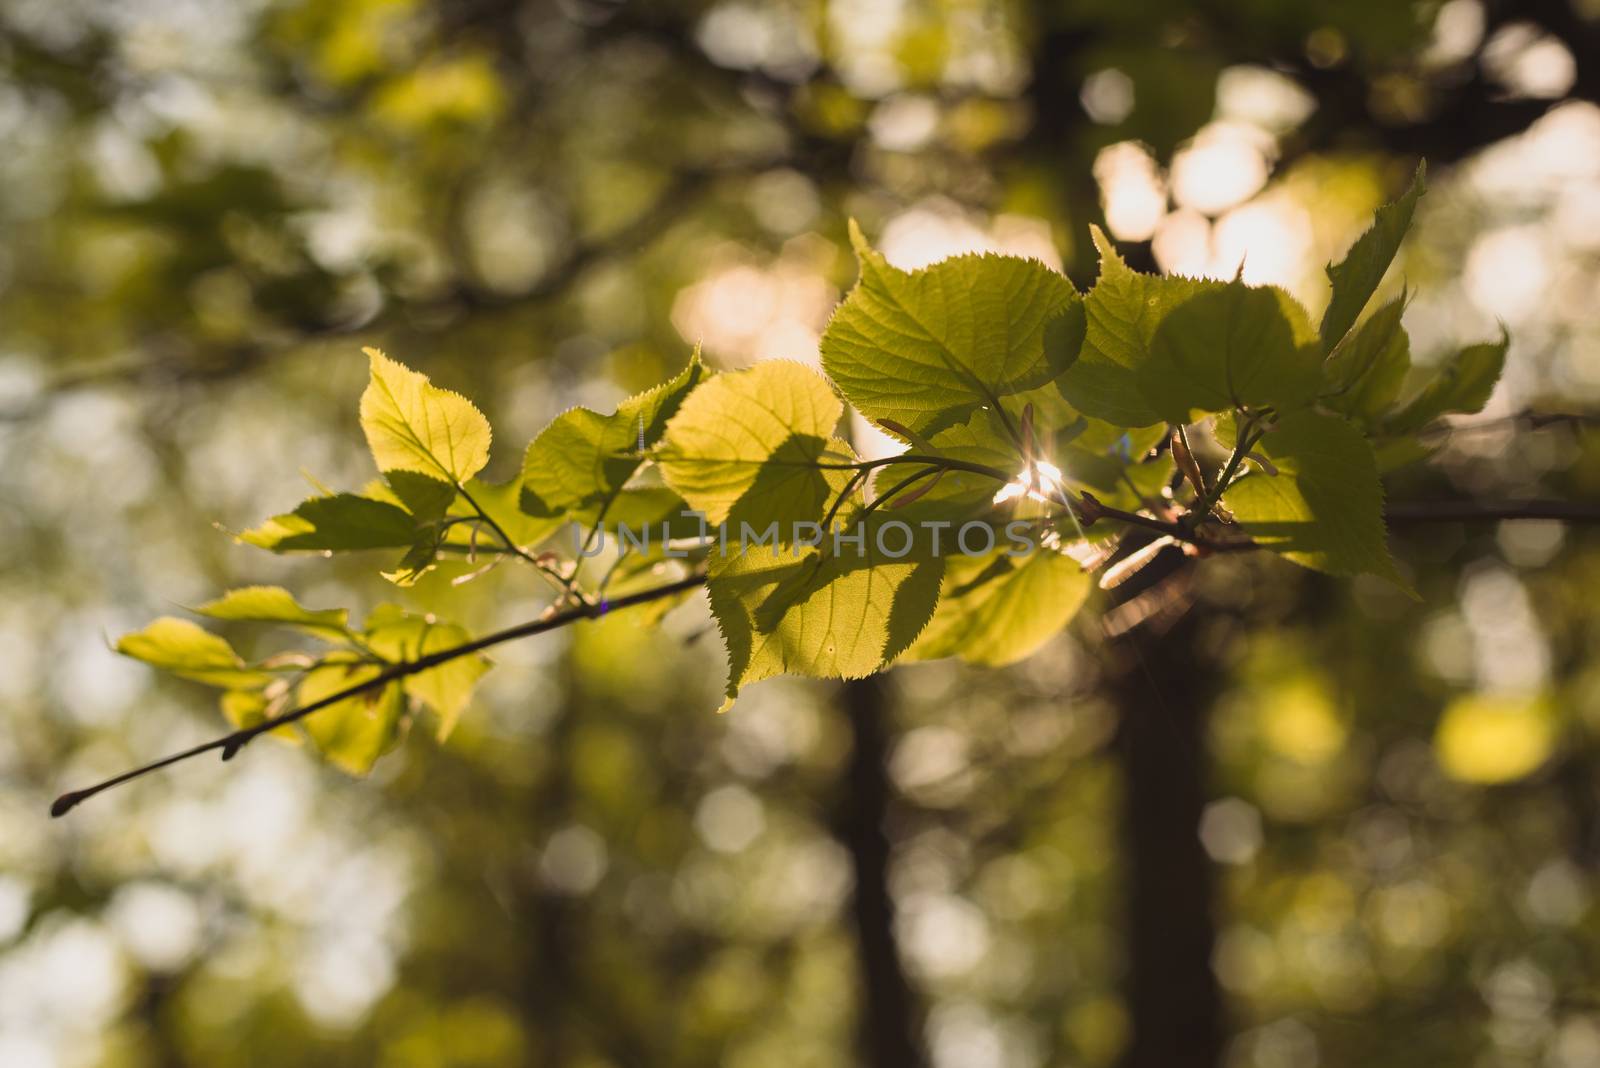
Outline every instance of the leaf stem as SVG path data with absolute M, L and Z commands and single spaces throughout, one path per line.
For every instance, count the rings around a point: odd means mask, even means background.
M 1196 504 L 1179 522 L 1186 524 L 1190 527 L 1210 517 L 1250 450 L 1263 434 L 1255 431 L 1261 416 L 1248 414 L 1240 427 L 1234 450 L 1212 486 L 1207 490 Z
M 529 564 L 558 589 L 562 589 L 562 579 L 537 558 L 516 544 L 509 534 L 476 500 L 459 481 L 455 488 L 460 495 L 477 515 L 473 518 L 483 521 L 501 539 L 508 551 Z

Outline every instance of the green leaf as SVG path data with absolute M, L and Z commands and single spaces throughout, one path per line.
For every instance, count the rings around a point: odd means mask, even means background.
M 1082 300 L 1065 278 L 1035 260 L 986 254 L 957 256 L 908 274 L 895 268 L 869 246 L 853 221 L 850 234 L 860 262 L 860 280 L 831 319 L 820 344 L 824 368 L 849 401 L 871 420 L 889 419 L 921 432 L 960 418 L 979 406 L 997 407 L 1001 398 L 1038 386 L 1062 373 L 1077 356 L 1085 332 Z
M 1274 464 L 1278 474 L 1253 473 L 1234 481 L 1222 495 L 1225 506 L 1256 542 L 1304 566 L 1342 576 L 1366 572 L 1382 577 L 1409 591 L 1388 551 L 1382 514 L 1383 496 L 1372 446 L 1354 425 L 1338 416 L 1307 410 L 1285 414 L 1255 448 Z
M 908 653 L 908 658 L 922 660 L 954 656 L 978 665 L 1003 666 L 1028 657 L 1066 625 L 1083 605 L 1092 587 L 1092 580 L 1072 558 L 1042 547 L 1017 558 L 998 554 L 974 557 L 957 556 L 948 560 L 942 597 L 931 621 Z
M 336 702 L 301 719 L 301 725 L 327 759 L 350 774 L 367 775 L 377 758 L 398 744 L 403 723 L 404 703 L 400 685 L 392 682 Z M 381 666 L 358 662 L 355 653 L 335 653 L 308 671 L 298 686 L 297 699 L 302 706 L 319 701 L 352 686 L 372 680 L 384 670 Z
M 200 605 L 195 612 L 219 620 L 283 624 L 324 639 L 339 641 L 348 637 L 348 612 L 344 609 L 311 610 L 300 605 L 288 590 L 274 586 L 250 586 L 229 591 L 222 598 Z
M 696 352 L 685 369 L 669 381 L 624 401 L 610 417 L 580 407 L 561 414 L 537 436 L 524 455 L 521 508 L 531 516 L 594 525 L 649 456 L 649 452 L 660 440 L 667 424 L 693 390 L 710 376 Z
M 427 655 L 462 645 L 471 640 L 471 636 L 463 627 L 404 612 L 394 605 L 383 605 L 373 611 L 366 623 L 366 642 L 376 653 L 392 662 L 415 661 Z M 439 666 L 405 677 L 400 684 L 407 695 L 429 707 L 439 716 L 438 740 L 446 739 L 467 706 L 478 680 L 489 670 L 490 662 L 479 653 L 450 660 Z
M 1209 284 L 1189 278 L 1148 276 L 1131 270 L 1099 227 L 1091 227 L 1091 236 L 1100 254 L 1100 275 L 1084 301 L 1087 330 L 1080 358 L 1060 377 L 1060 391 L 1078 412 L 1122 427 L 1140 427 L 1165 421 L 1148 399 L 1141 387 L 1140 371 L 1150 359 L 1149 344 L 1164 314 Z
M 348 493 L 306 499 L 290 513 L 273 517 L 258 527 L 237 535 L 237 541 L 280 553 L 292 551 L 352 551 L 385 548 L 408 548 L 417 540 L 416 521 L 405 509 L 397 504 Z
M 1345 336 L 1377 288 L 1398 250 L 1410 226 L 1417 202 L 1425 190 L 1425 164 L 1419 164 L 1409 188 L 1396 202 L 1383 206 L 1377 211 L 1373 225 L 1356 240 L 1342 261 L 1327 268 L 1327 274 L 1332 284 L 1332 296 L 1321 322 L 1320 335 L 1324 352 L 1331 352 Z
M 366 487 L 366 495 L 375 499 L 386 500 L 405 509 L 418 525 L 436 522 L 443 518 L 458 495 L 457 486 L 441 481 L 435 477 L 405 470 L 388 470 L 383 473 L 383 481 Z
M 458 394 L 432 385 L 425 375 L 410 370 L 373 348 L 366 349 L 371 365 L 371 380 L 360 401 L 360 420 L 374 458 L 380 471 L 412 471 L 455 485 L 466 482 L 487 464 L 492 433 L 487 420 L 467 399 Z
M 248 667 L 225 639 L 187 620 L 171 617 L 160 617 L 140 631 L 123 636 L 115 645 L 116 651 L 187 679 L 214 686 L 235 689 L 259 687 L 273 680 L 272 673 Z
M 1499 341 L 1473 345 L 1461 350 L 1443 365 L 1417 396 L 1384 424 L 1384 432 L 1391 434 L 1402 434 L 1417 430 L 1444 414 L 1469 414 L 1481 411 L 1486 404 L 1502 372 L 1509 343 L 1509 335 L 1503 328 Z
M 1351 333 L 1329 358 L 1325 366 L 1326 391 L 1319 399 L 1323 406 L 1370 426 L 1389 410 L 1399 393 L 1410 364 L 1409 340 L 1400 322 L 1406 299 L 1403 295 L 1382 307 Z
M 443 540 L 441 533 L 437 527 L 427 527 L 418 531 L 417 539 L 392 569 L 382 571 L 383 578 L 402 588 L 413 586 L 434 568 Z
M 1149 342 L 1149 358 L 1138 368 L 1139 388 L 1154 411 L 1171 424 L 1189 423 L 1200 413 L 1221 412 L 1241 407 L 1273 406 L 1284 409 L 1306 405 L 1315 394 L 1320 380 L 1322 355 L 1305 309 L 1284 291 L 1275 287 L 1253 287 L 1236 282 L 1208 284 L 1165 312 Z
M 1320 376 L 1321 351 L 1306 311 L 1282 289 L 1184 278 L 1161 278 L 1132 272 L 1098 228 L 1091 231 L 1101 254 L 1101 274 L 1086 300 L 1087 332 L 1081 357 L 1060 379 L 1060 392 L 1078 411 L 1116 426 L 1142 427 L 1163 422 L 1187 423 L 1198 413 L 1226 411 L 1241 406 L 1302 407 L 1315 395 Z
M 833 496 L 841 490 L 852 473 L 835 467 L 855 461 L 849 446 L 831 435 L 844 409 L 821 375 L 801 365 L 785 361 L 768 361 L 741 372 L 718 375 L 693 392 L 667 425 L 665 436 L 656 454 L 664 481 L 713 524 L 748 522 L 761 526 L 777 521 L 786 538 L 793 522 L 818 521 Z
M 725 709 L 745 685 L 784 673 L 833 678 L 860 678 L 871 674 L 905 650 L 931 617 L 938 595 L 942 562 L 935 560 L 888 560 L 869 550 L 865 557 L 851 551 L 827 557 L 812 549 L 797 557 L 788 547 L 745 547 L 742 553 L 730 543 L 729 552 L 710 557 L 709 600 L 725 642 L 730 664 Z

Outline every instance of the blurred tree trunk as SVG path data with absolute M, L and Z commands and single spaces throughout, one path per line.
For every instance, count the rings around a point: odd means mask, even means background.
M 1106 689 L 1121 714 L 1115 750 L 1123 781 L 1122 859 L 1125 882 L 1126 999 L 1132 1026 L 1123 1068 L 1210 1068 L 1220 1062 L 1224 1030 L 1221 999 L 1211 964 L 1215 936 L 1212 869 L 1198 836 L 1209 768 L 1206 755 L 1206 717 L 1218 687 L 1218 673 L 1197 645 L 1197 614 L 1190 613 L 1162 634 L 1140 627 L 1111 643 L 1115 658 Z
M 860 971 L 862 996 L 859 1008 L 858 1031 L 861 1062 L 871 1068 L 919 1068 L 926 1062 L 920 1046 L 921 1009 L 904 973 L 894 930 L 894 906 L 888 884 L 891 844 L 885 827 L 893 792 L 887 773 L 889 690 L 884 676 L 846 681 L 840 689 L 840 703 L 851 730 L 852 742 L 835 821 L 836 833 L 849 852 L 854 879 L 851 907 Z

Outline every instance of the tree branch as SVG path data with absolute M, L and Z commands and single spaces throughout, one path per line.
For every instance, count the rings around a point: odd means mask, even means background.
M 1393 524 L 1414 524 L 1434 522 L 1463 522 L 1483 520 L 1555 520 L 1574 523 L 1600 523 L 1600 502 L 1575 502 L 1533 499 L 1517 500 L 1499 501 L 1470 501 L 1396 502 L 1386 508 L 1386 518 Z
M 486 635 L 475 640 L 392 665 L 375 676 L 313 702 L 121 774 L 87 788 L 62 794 L 51 804 L 51 817 L 60 817 L 85 800 L 108 789 L 213 750 L 222 750 L 222 760 L 229 760 L 256 737 L 342 701 L 505 642 L 544 633 L 578 621 L 596 619 L 612 611 L 655 601 L 703 585 L 705 574 L 694 574 L 679 580 L 592 605 L 581 605 Z
M 226 761 L 256 737 L 349 698 L 505 642 L 544 633 L 578 621 L 595 619 L 612 611 L 655 601 L 702 585 L 707 577 L 699 572 L 670 583 L 592 604 L 583 604 L 412 660 L 393 664 L 375 676 L 306 705 L 134 769 L 84 789 L 61 794 L 50 807 L 52 816 L 61 817 L 81 802 L 105 790 L 211 751 L 220 750 Z M 1547 500 L 1508 500 L 1498 501 L 1392 502 L 1386 509 L 1386 518 L 1394 524 L 1540 519 L 1600 524 L 1600 503 Z M 1209 526 L 1192 527 L 1180 520 L 1165 520 L 1106 506 L 1087 493 L 1065 501 L 1085 527 L 1105 518 L 1149 530 L 1211 552 L 1242 552 L 1263 548 L 1247 536 L 1224 530 L 1219 536 Z M 998 469 L 939 458 L 921 458 L 1003 479 L 1009 478 Z M 904 457 L 851 466 L 862 468 L 886 465 Z

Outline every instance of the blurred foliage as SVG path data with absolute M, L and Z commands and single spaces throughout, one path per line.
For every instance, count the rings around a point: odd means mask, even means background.
M 1320 272 L 1427 155 L 1434 179 L 1400 273 L 1421 292 L 1405 310 L 1418 362 L 1505 319 L 1517 339 L 1487 415 L 1594 407 L 1600 199 L 1600 29 L 1564 0 L 1190 4 L 1159 0 L 660 0 L 286 0 L 225 3 L 14 0 L 0 9 L 0 632 L 0 1065 L 836 1065 L 855 1056 L 862 1001 L 848 899 L 861 859 L 848 843 L 850 730 L 829 687 L 767 681 L 716 718 L 720 651 L 691 609 L 645 629 L 619 619 L 499 652 L 476 705 L 443 747 L 411 746 L 356 784 L 282 746 L 146 782 L 55 825 L 44 814 L 55 791 L 211 735 L 219 722 L 207 692 L 115 658 L 102 639 L 233 585 L 284 583 L 311 607 L 376 605 L 360 564 L 269 557 L 208 529 L 245 530 L 306 496 L 284 470 L 355 486 L 366 476 L 350 404 L 367 372 L 360 345 L 382 345 L 480 402 L 500 433 L 521 441 L 573 403 L 601 409 L 683 367 L 696 340 L 722 365 L 809 352 L 852 268 L 844 228 L 851 215 L 907 261 L 970 244 L 1058 257 L 1080 287 L 1094 275 L 1087 224 L 1105 223 L 1143 269 L 1264 272 L 1317 309 L 1328 299 Z M 1271 560 L 1214 560 L 1194 574 L 1201 648 L 1223 681 L 1208 733 L 1215 764 L 1200 837 L 1224 875 L 1216 956 L 1234 1064 L 1600 1063 L 1599 672 L 1600 546 L 1585 528 L 1512 523 L 1400 528 L 1394 554 L 1420 603 L 1373 580 L 1344 587 Z M 1005 672 L 931 663 L 894 672 L 888 744 L 894 924 L 937 1065 L 1113 1064 L 1129 1040 L 1117 833 L 1117 732 L 1167 730 L 1160 705 L 1119 710 L 1106 694 L 1107 641 L 1085 626 Z M 1389 480 L 1388 499 L 1600 495 L 1600 448 L 1578 427 L 1503 424 L 1442 436 L 1435 460 Z M 527 616 L 517 587 L 431 578 L 402 593 L 407 607 L 486 630 Z

